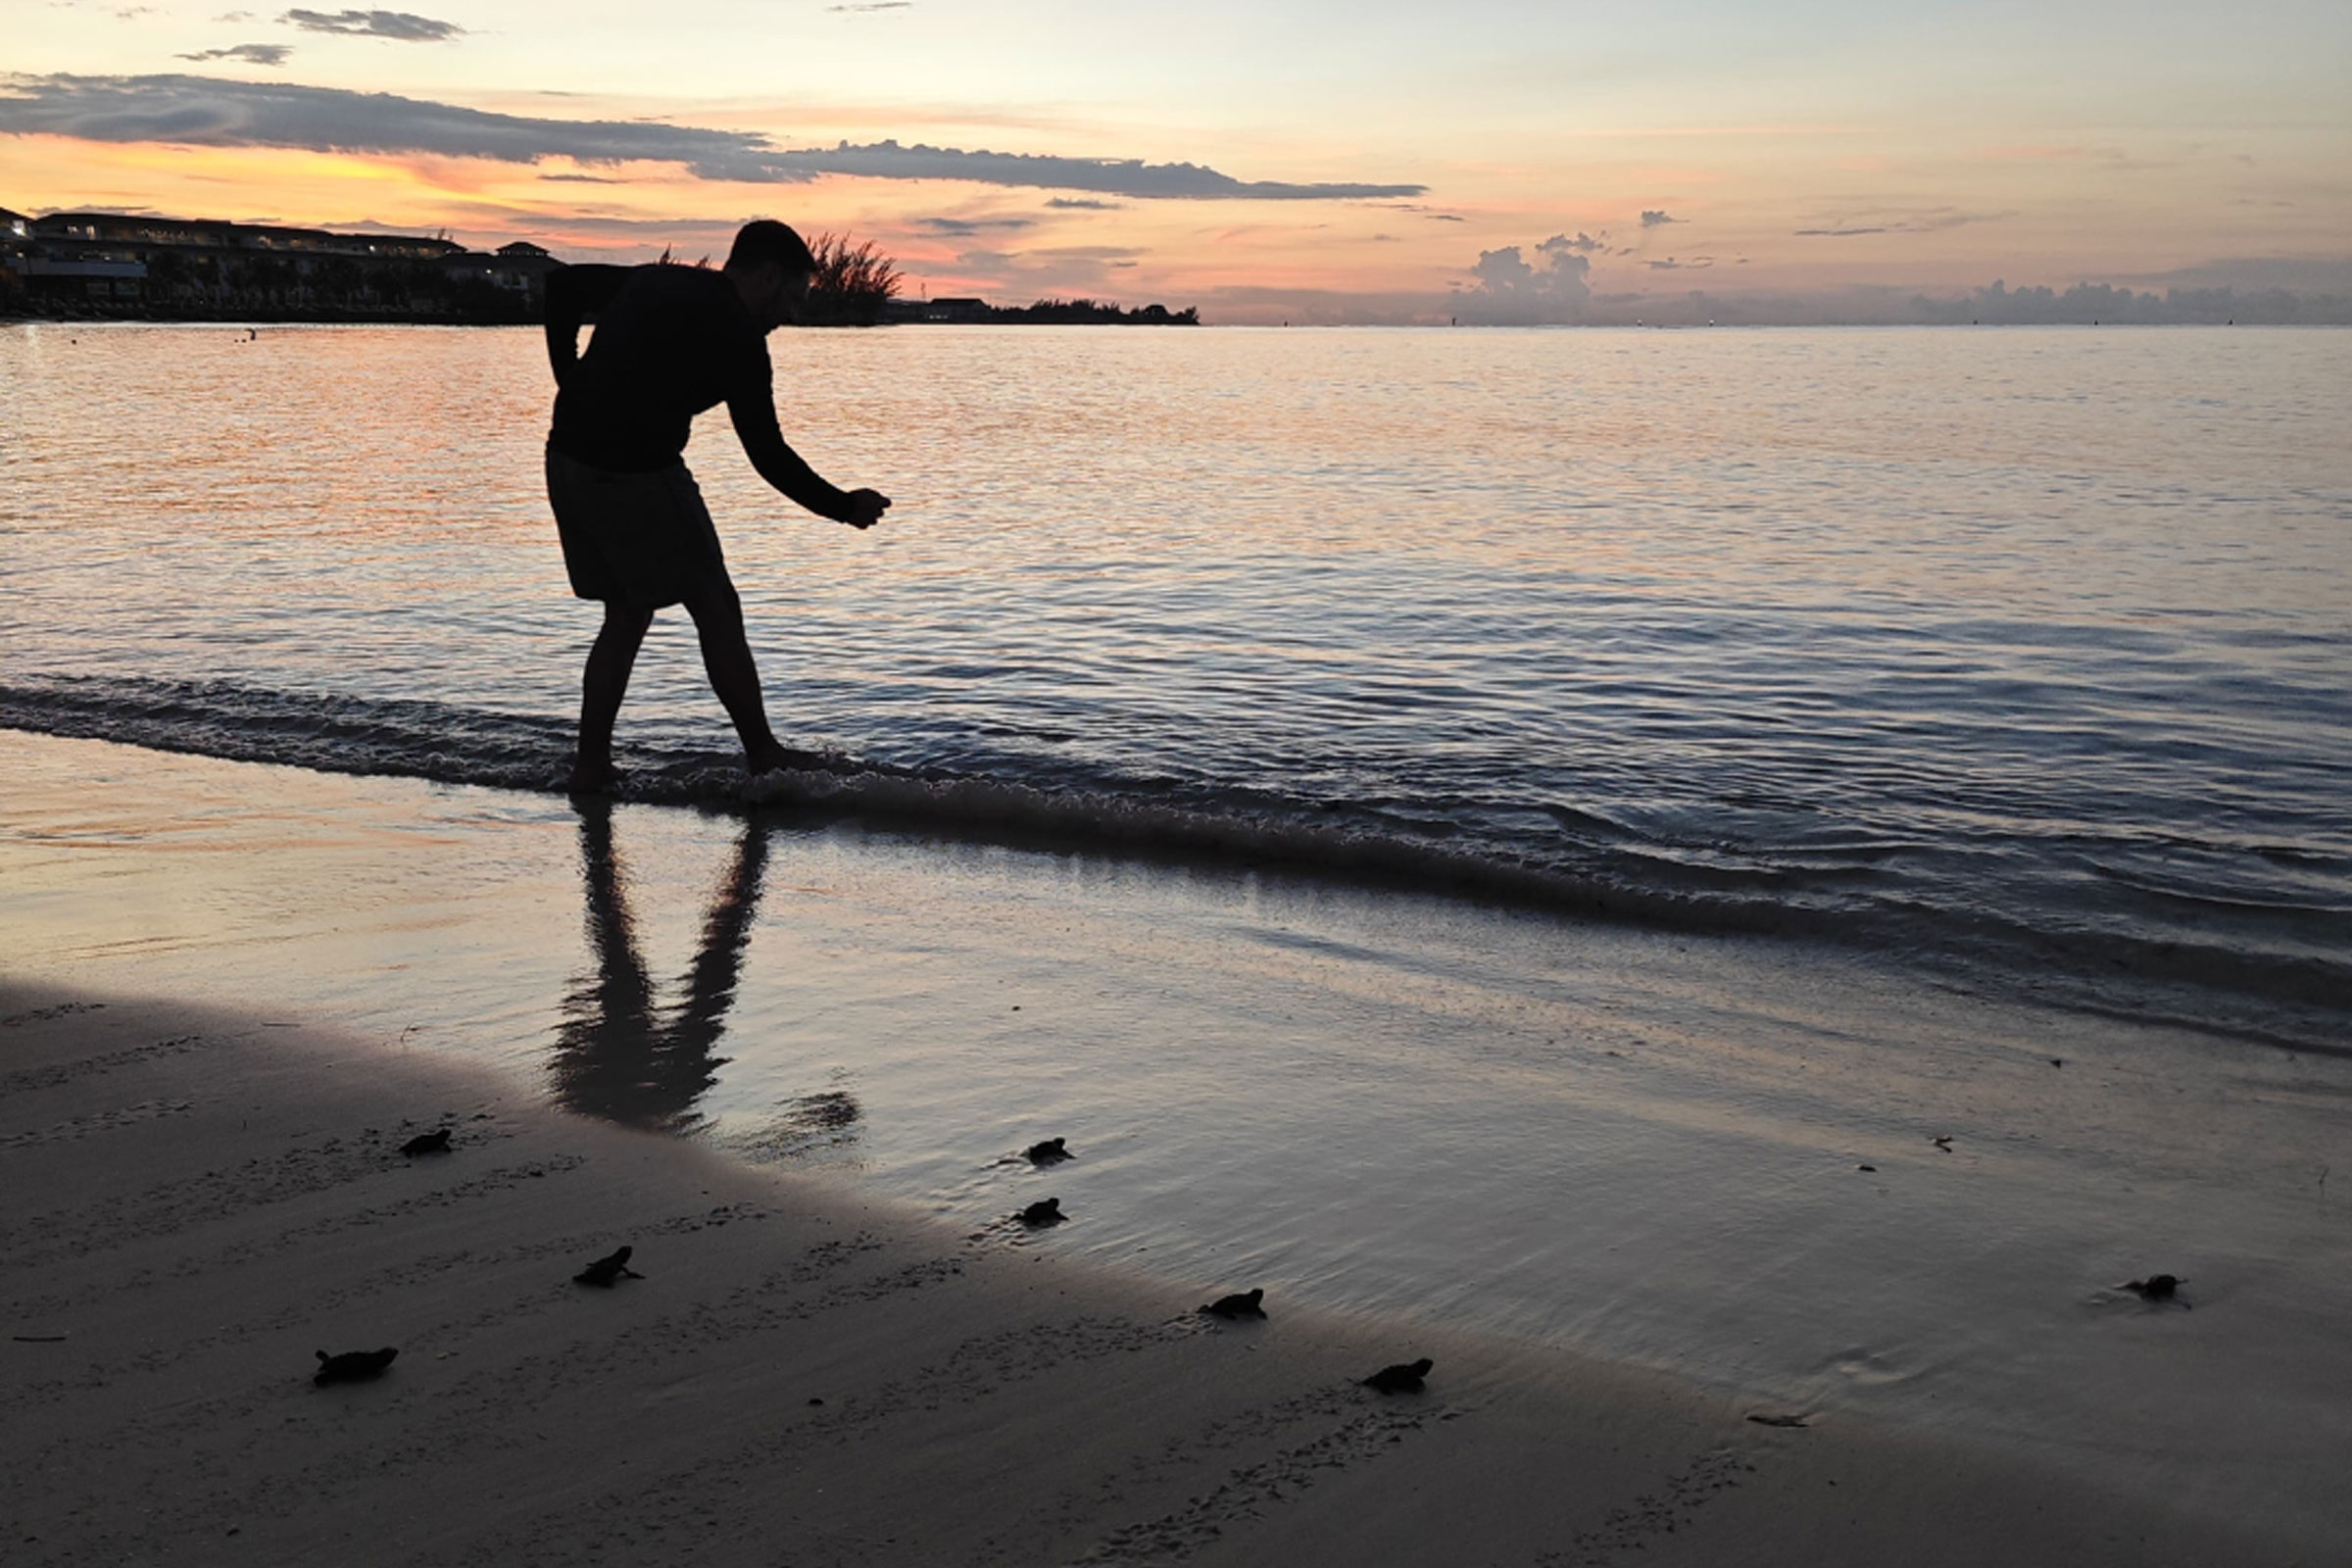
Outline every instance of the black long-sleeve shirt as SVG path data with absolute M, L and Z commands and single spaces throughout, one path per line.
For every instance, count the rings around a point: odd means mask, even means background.
M 592 264 L 558 268 L 547 275 L 546 343 L 558 387 L 549 447 L 590 466 L 622 471 L 657 470 L 680 460 L 696 416 L 723 401 L 752 465 L 769 484 L 806 509 L 840 521 L 849 517 L 848 496 L 822 478 L 785 443 L 778 424 L 764 334 L 723 271 L 664 265 L 626 268 Z M 585 356 L 576 350 L 578 329 L 592 313 L 598 319 Z

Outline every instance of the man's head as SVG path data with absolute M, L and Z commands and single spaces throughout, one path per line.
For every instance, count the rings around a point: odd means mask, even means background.
M 725 267 L 745 304 L 764 330 L 797 318 L 816 269 L 814 258 L 801 236 L 789 224 L 761 219 L 745 224 L 738 232 Z

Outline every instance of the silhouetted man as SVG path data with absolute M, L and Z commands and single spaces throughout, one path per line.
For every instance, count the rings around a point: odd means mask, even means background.
M 738 729 L 753 775 L 784 764 L 787 755 L 770 730 L 736 594 L 711 520 L 682 457 L 694 416 L 723 401 L 748 457 L 762 478 L 807 510 L 861 529 L 877 521 L 891 502 L 871 488 L 843 492 L 820 477 L 785 443 L 778 426 L 765 335 L 799 314 L 815 270 L 803 239 L 785 223 L 760 220 L 741 228 L 723 270 L 662 265 L 628 268 L 592 265 L 558 268 L 547 278 L 546 342 L 559 388 L 547 449 L 547 480 L 571 586 L 578 597 L 605 603 L 605 620 L 586 662 L 573 791 L 599 793 L 612 784 L 612 732 L 641 642 L 657 609 L 681 603 L 695 620 L 709 680 Z M 586 355 L 576 353 L 578 329 L 590 313 L 598 318 Z

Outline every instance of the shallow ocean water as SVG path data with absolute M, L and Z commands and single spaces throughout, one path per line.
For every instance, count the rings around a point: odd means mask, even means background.
M 891 520 L 865 536 L 795 513 L 752 476 L 718 416 L 689 449 L 725 537 L 782 732 L 837 759 L 815 794 L 947 829 L 1014 824 L 1054 842 L 1193 850 L 1223 844 L 1308 866 L 1383 868 L 1694 930 L 1806 931 L 2084 1005 L 2325 1047 L 2352 1020 L 2352 333 L 2313 330 L 1266 331 L 944 328 L 779 334 L 771 341 L 788 433 L 828 475 L 894 493 Z M 547 372 L 529 330 L 93 328 L 0 329 L 0 723 L 310 765 L 530 786 L 560 774 L 591 610 L 568 598 L 537 484 Z M 725 790 L 729 745 L 681 616 L 658 625 L 622 721 L 643 798 L 688 800 Z

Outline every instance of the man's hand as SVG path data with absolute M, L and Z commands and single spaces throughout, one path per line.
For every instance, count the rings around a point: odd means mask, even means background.
M 849 492 L 849 514 L 843 520 L 853 527 L 862 530 L 871 527 L 892 505 L 889 498 L 869 488 Z

